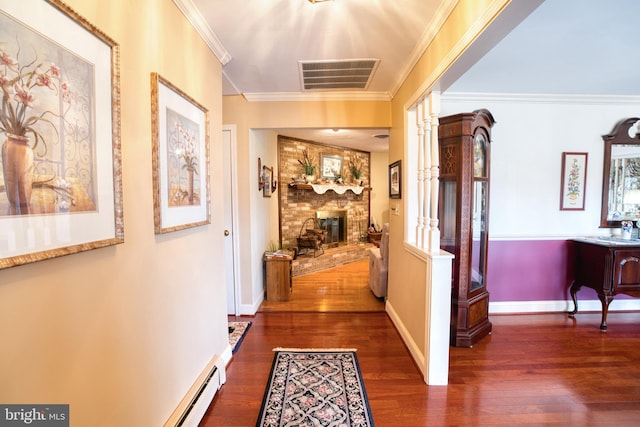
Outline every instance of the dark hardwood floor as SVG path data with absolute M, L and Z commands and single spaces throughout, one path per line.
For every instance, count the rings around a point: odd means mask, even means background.
M 611 312 L 608 318 L 609 330 L 605 333 L 599 331 L 600 313 L 577 313 L 575 320 L 562 313 L 531 315 L 492 315 L 493 333 L 471 348 L 450 348 L 449 386 L 427 386 L 389 318 L 384 312 L 338 312 L 327 300 L 325 312 L 280 311 L 260 312 L 254 317 L 241 317 L 253 321 L 253 325 L 227 368 L 227 382 L 217 394 L 200 426 L 255 426 L 271 366 L 274 347 L 356 348 L 374 420 L 378 427 L 441 426 L 640 426 L 640 313 Z
M 369 277 L 369 260 L 365 259 L 338 267 L 314 273 L 293 277 L 291 297 L 289 301 L 279 302 L 264 301 L 260 307 L 259 312 L 303 311 L 308 312 L 359 312 L 384 311 L 384 301 L 374 295 L 370 290 L 368 281 Z

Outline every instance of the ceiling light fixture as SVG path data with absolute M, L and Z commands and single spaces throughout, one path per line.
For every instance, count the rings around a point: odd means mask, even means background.
M 313 4 L 318 3 L 329 1 L 334 1 L 332 0 L 308 0 L 309 2 Z

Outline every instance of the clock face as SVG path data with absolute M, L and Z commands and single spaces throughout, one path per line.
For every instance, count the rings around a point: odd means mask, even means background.
M 476 134 L 474 141 L 474 145 L 473 149 L 474 153 L 474 177 L 485 177 L 486 175 L 485 157 L 486 149 L 486 142 L 485 138 L 483 134 Z

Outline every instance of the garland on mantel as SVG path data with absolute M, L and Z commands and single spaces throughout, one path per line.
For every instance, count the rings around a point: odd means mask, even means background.
M 327 191 L 332 190 L 338 194 L 342 195 L 349 190 L 358 195 L 359 195 L 363 192 L 365 187 L 361 186 L 342 185 L 332 184 L 310 184 L 314 192 L 318 194 L 325 194 Z

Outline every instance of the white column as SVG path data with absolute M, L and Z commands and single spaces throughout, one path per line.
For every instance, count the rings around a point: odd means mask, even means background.
M 445 252 L 437 254 L 432 254 L 430 266 L 427 270 L 426 305 L 425 343 L 424 356 L 424 381 L 429 385 L 447 385 L 449 370 L 449 341 L 451 306 L 451 285 L 452 263 L 453 256 Z
M 430 192 L 431 208 L 429 228 L 429 252 L 439 251 L 440 247 L 440 236 L 438 210 L 439 186 L 439 145 L 438 141 L 439 137 L 438 130 L 439 122 L 438 117 L 441 111 L 440 92 L 431 92 L 429 95 L 429 112 L 431 119 L 431 127 L 430 134 L 431 140 L 430 149 L 431 153 L 430 176 L 431 191 Z
M 422 174 L 423 178 L 422 197 L 422 208 L 423 225 L 421 239 L 421 247 L 424 249 L 428 249 L 429 245 L 428 234 L 429 230 L 430 200 L 430 168 L 432 155 L 429 146 L 431 129 L 430 124 L 431 118 L 429 108 L 429 101 L 426 96 L 421 102 L 422 106 L 422 115 L 421 119 L 423 123 L 424 133 L 423 139 L 420 141 L 422 150 L 424 154 L 423 159 L 423 169 Z
M 449 328 L 451 309 L 451 293 L 452 255 L 440 251 L 440 237 L 438 211 L 439 177 L 439 153 L 438 132 L 440 108 L 440 92 L 432 92 L 428 95 L 429 137 L 429 148 L 430 155 L 429 170 L 425 172 L 429 177 L 430 188 L 428 192 L 430 212 L 429 211 L 428 250 L 431 255 L 430 269 L 428 269 L 426 306 L 427 314 L 425 329 L 425 382 L 430 385 L 447 385 L 449 369 Z
M 417 196 L 418 200 L 417 204 L 416 241 L 416 246 L 424 249 L 424 238 L 425 230 L 428 226 L 424 218 L 424 133 L 423 112 L 424 106 L 421 101 L 416 106 L 416 119 L 418 148 L 417 165 Z

